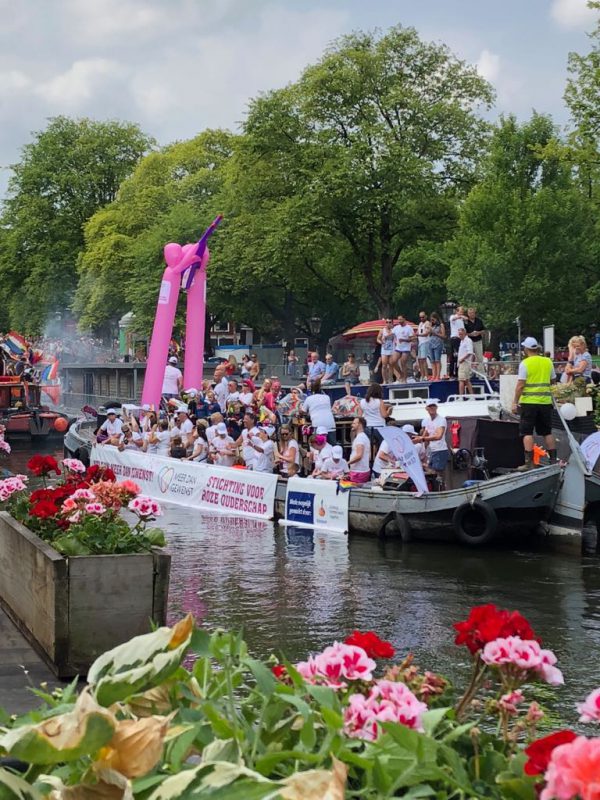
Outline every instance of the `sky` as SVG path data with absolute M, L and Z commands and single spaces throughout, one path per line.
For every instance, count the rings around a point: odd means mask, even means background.
M 239 128 L 251 97 L 295 80 L 306 65 L 317 60 L 330 41 L 353 30 L 385 29 L 397 24 L 415 27 L 424 39 L 445 42 L 460 58 L 477 65 L 482 75 L 493 83 L 498 94 L 493 114 L 513 112 L 526 119 L 533 110 L 550 113 L 561 126 L 569 121 L 563 100 L 568 52 L 588 52 L 587 32 L 593 28 L 598 12 L 589 11 L 584 0 L 346 0 L 155 0 L 0 0 L 0 193 L 5 189 L 9 165 L 19 159 L 20 148 L 45 127 L 47 118 L 58 115 L 134 120 L 161 145 L 191 137 L 207 127 Z

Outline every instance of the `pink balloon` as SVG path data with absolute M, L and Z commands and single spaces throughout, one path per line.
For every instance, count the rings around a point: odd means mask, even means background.
M 183 249 L 180 244 L 171 242 L 165 245 L 163 252 L 165 261 L 169 267 L 174 267 L 178 264 L 182 257 L 182 253 Z

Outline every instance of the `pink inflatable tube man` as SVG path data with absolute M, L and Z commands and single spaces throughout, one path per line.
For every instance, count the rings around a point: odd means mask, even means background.
M 184 367 L 184 388 L 200 388 L 202 383 L 206 302 L 206 270 L 210 257 L 207 242 L 223 217 L 219 214 L 197 243 L 182 246 L 177 243 L 168 243 L 164 248 L 164 255 L 167 266 L 163 274 L 148 357 L 141 402 L 158 408 L 161 397 L 164 374 L 177 307 L 180 285 L 187 290 L 186 347 Z

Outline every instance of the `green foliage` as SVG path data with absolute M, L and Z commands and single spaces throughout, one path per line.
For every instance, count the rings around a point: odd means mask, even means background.
M 0 221 L 0 302 L 4 315 L 1 322 L 31 333 L 42 331 L 50 312 L 63 310 L 70 305 L 77 280 L 75 265 L 83 244 L 83 226 L 94 213 L 115 198 L 120 185 L 152 143 L 135 124 L 118 122 L 98 122 L 87 119 L 75 120 L 57 116 L 44 131 L 36 133 L 33 141 L 23 148 L 21 161 L 14 165 Z

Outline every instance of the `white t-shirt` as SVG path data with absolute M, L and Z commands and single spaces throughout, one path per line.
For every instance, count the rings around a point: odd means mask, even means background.
M 387 327 L 382 328 L 381 335 L 382 340 L 381 345 L 382 353 L 388 354 L 393 352 L 395 338 L 394 333 L 392 329 Z
M 405 323 L 405 325 L 397 325 L 392 329 L 395 337 L 395 350 L 398 352 L 410 352 L 411 348 L 411 339 L 413 335 L 413 327 Z
M 227 406 L 229 406 L 229 404 L 234 403 L 240 402 L 240 395 L 239 391 L 233 391 L 235 392 L 230 392 L 227 397 Z
M 170 438 L 171 438 L 169 430 L 165 430 L 156 432 L 156 437 L 159 441 L 155 446 L 156 455 L 163 456 L 168 456 L 170 452 Z
M 423 344 L 427 343 L 430 339 L 431 324 L 427 321 L 419 322 L 417 330 L 418 336 L 418 343 Z
M 104 421 L 99 430 L 105 433 L 110 437 L 111 437 L 117 434 L 121 435 L 123 422 L 118 417 L 112 422 L 108 419 Z
M 178 436 L 184 437 L 189 434 L 193 432 L 194 426 L 190 419 L 185 419 L 181 424 L 181 425 L 173 427 L 170 432 L 171 434 L 171 438 Z
M 216 465 L 223 466 L 233 466 L 235 456 L 224 452 L 227 449 L 234 444 L 233 439 L 229 435 L 224 436 L 218 435 L 213 440 L 211 444 L 212 448 L 217 451 L 214 460 Z
M 228 381 L 224 376 L 219 382 L 217 382 L 214 388 L 214 392 L 217 400 L 220 406 L 222 411 L 224 412 L 226 408 L 227 398 L 229 392 Z
M 282 454 L 284 454 L 288 457 L 292 455 L 292 450 L 294 455 L 294 463 L 300 466 L 300 455 L 298 442 L 294 439 L 290 438 L 287 442 L 286 449 L 282 450 Z M 288 474 L 289 462 L 285 461 L 281 461 L 281 472 L 284 474 Z
M 445 436 L 447 425 L 446 419 L 438 414 L 433 420 L 428 414 L 422 421 L 421 426 L 428 435 L 435 435 L 437 430 L 441 427 L 444 429 L 444 433 L 441 439 L 429 442 L 428 447 L 430 452 L 434 452 L 446 450 L 448 449 Z
M 393 467 L 393 462 L 388 462 L 381 459 L 380 456 L 381 454 L 386 455 L 390 455 L 390 448 L 388 442 L 384 440 L 381 444 L 374 459 L 373 466 L 373 471 L 379 473 L 385 470 Z
M 333 447 L 328 443 L 326 443 L 321 450 L 317 450 L 311 447 L 311 452 L 313 455 L 313 461 L 315 469 L 322 471 L 324 462 L 328 459 L 332 457 Z
M 386 423 L 381 413 L 380 406 L 380 400 L 376 398 L 370 398 L 369 402 L 365 398 L 361 398 L 360 404 L 367 427 L 380 428 L 385 427 Z
M 528 375 L 527 372 L 527 366 L 525 362 L 526 361 L 522 361 L 518 368 L 518 380 L 527 380 Z M 556 380 L 556 373 L 553 366 L 551 374 L 551 380 Z
M 194 444 L 194 450 L 193 452 L 197 454 L 194 455 L 192 460 L 199 462 L 207 460 L 209 446 L 208 443 L 201 438 L 198 438 Z
M 217 425 L 212 425 L 207 427 L 206 431 L 207 441 L 208 441 L 210 445 L 216 437 L 217 435 L 216 431 Z
M 458 359 L 459 363 L 465 360 L 465 363 L 471 363 L 474 353 L 473 342 L 468 336 L 461 340 L 458 352 Z
M 258 435 L 258 428 L 255 426 L 250 429 L 243 428 L 241 433 L 242 441 L 242 456 L 247 467 L 254 468 L 254 463 L 258 453 L 250 446 L 249 441 Z
M 170 364 L 168 364 L 165 369 L 164 377 L 163 379 L 162 394 L 170 394 L 179 395 L 180 392 L 178 382 L 183 378 L 182 373 L 178 368 Z
M 125 449 L 140 450 L 141 448 L 139 444 L 135 444 L 141 442 L 143 438 L 142 434 L 132 430 L 132 436 L 130 441 L 126 441 L 125 434 L 121 433 L 119 443 L 124 445 Z
M 256 446 L 262 448 L 263 452 L 254 451 L 255 455 L 254 464 L 254 471 L 267 472 L 272 472 L 274 463 L 274 443 L 270 440 L 263 441 L 260 437 L 254 437 L 253 441 Z
M 302 405 L 302 409 L 310 415 L 311 423 L 313 428 L 323 427 L 328 431 L 335 431 L 335 422 L 331 407 L 331 401 L 328 395 L 322 394 L 317 394 L 308 396 Z
M 348 472 L 349 468 L 346 460 L 342 458 L 336 462 L 333 458 L 328 458 L 324 460 L 322 468 L 324 472 L 328 473 L 333 477 L 338 477 Z
M 370 471 L 370 453 L 371 445 L 368 437 L 364 432 L 360 431 L 356 436 L 352 445 L 351 459 L 356 454 L 358 445 L 363 445 L 363 452 L 361 458 L 357 461 L 355 461 L 349 466 L 352 471 L 364 473 Z
M 243 392 L 239 393 L 239 400 L 245 408 L 252 406 L 254 397 L 253 393 L 248 391 L 249 392 Z
M 450 315 L 450 338 L 459 338 L 458 330 L 462 328 L 463 330 L 465 327 L 464 320 L 460 317 L 456 315 Z

